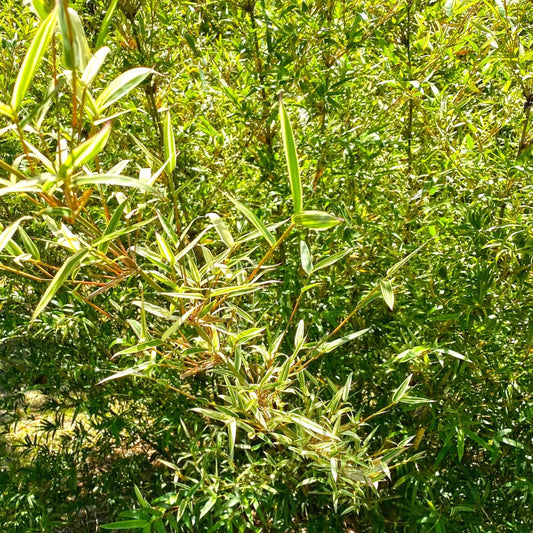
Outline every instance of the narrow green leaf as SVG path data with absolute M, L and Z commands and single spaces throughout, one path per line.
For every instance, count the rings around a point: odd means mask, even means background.
M 21 103 L 41 62 L 54 31 L 57 18 L 57 9 L 54 9 L 41 24 L 36 34 L 33 39 L 19 71 L 13 90 L 11 105 L 14 113 L 18 113 Z
M 313 211 L 302 211 L 292 216 L 294 224 L 298 225 L 319 231 L 329 229 L 341 223 L 342 220 L 327 213 L 319 211 Z
M 175 247 L 179 244 L 179 238 L 168 220 L 159 212 L 156 212 L 161 225 L 166 235 L 170 240 Z
M 115 522 L 107 524 L 101 525 L 100 528 L 105 529 L 112 530 L 116 530 L 138 528 L 143 528 L 150 525 L 150 521 L 139 519 L 134 520 L 127 520 Z
M 22 227 L 18 227 L 18 232 L 22 240 L 25 249 L 31 256 L 35 260 L 40 261 L 40 253 L 37 247 L 34 243 L 30 237 Z
M 389 280 L 380 280 L 380 289 L 384 300 L 386 304 L 392 312 L 394 307 L 394 303 L 395 299 L 392 284 Z
M 472 361 L 462 354 L 453 350 L 446 348 L 438 348 L 433 351 L 443 354 L 448 355 L 449 355 L 457 359 L 472 363 Z
M 336 436 L 331 433 L 315 422 L 305 417 L 293 413 L 288 414 L 288 416 L 292 421 L 303 428 L 306 432 L 312 434 L 310 435 L 316 434 L 339 440 Z
M 235 419 L 232 419 L 228 424 L 228 437 L 230 456 L 231 460 L 233 460 L 234 456 L 235 443 L 236 443 L 237 424 Z
M 108 34 L 112 19 L 118 4 L 118 0 L 111 0 L 111 1 L 107 10 L 99 33 L 97 39 L 96 44 L 96 48 L 100 48 L 103 44 Z
M 295 344 L 295 350 L 299 350 L 303 344 L 304 340 L 305 328 L 305 324 L 303 320 L 300 320 L 298 324 L 297 329 L 295 335 L 294 346 Z
M 146 183 L 141 181 L 138 179 L 125 176 L 117 175 L 97 174 L 99 175 L 94 175 L 78 177 L 73 180 L 73 183 L 79 186 L 86 185 L 102 185 L 126 187 L 130 187 L 139 189 L 143 191 L 152 193 L 158 196 L 161 196 L 157 189 Z
M 325 268 L 334 264 L 347 255 L 353 251 L 350 247 L 349 249 L 340 251 L 325 258 L 321 260 L 315 265 L 313 269 L 313 273 L 321 269 Z
M 110 51 L 109 47 L 105 46 L 97 50 L 91 58 L 88 63 L 83 72 L 81 80 L 86 87 L 90 87 L 92 82 L 100 70 L 104 63 L 106 58 Z
M 131 69 L 123 73 L 113 80 L 100 94 L 96 100 L 96 106 L 98 109 L 99 113 L 123 97 L 134 88 L 145 80 L 147 76 L 154 72 L 152 69 L 144 67 L 140 67 Z
M 150 508 L 150 506 L 143 496 L 139 489 L 137 485 L 134 485 L 134 490 L 137 498 L 142 508 Z
M 294 214 L 299 214 L 303 207 L 303 200 L 302 185 L 300 176 L 300 172 L 293 132 L 287 112 L 280 97 L 279 109 L 284 150 L 288 169 L 294 206 Z
M 302 268 L 307 275 L 310 275 L 313 271 L 313 267 L 311 254 L 309 249 L 305 241 L 300 241 L 300 252 L 301 264 Z
M 276 238 L 275 237 L 261 220 L 247 207 L 228 194 L 227 193 L 227 197 L 248 220 L 261 234 L 270 245 L 274 246 L 276 242 Z
M 152 218 L 145 220 L 122 229 L 107 233 L 92 243 L 93 246 L 99 247 L 102 244 L 114 240 L 114 239 L 135 231 L 140 228 L 145 226 L 153 222 L 157 218 L 152 216 Z
M 67 260 L 56 274 L 43 295 L 32 316 L 31 321 L 35 320 L 48 304 L 73 271 L 79 266 L 85 257 L 89 254 L 89 250 L 81 250 L 70 257 Z
M 161 257 L 165 259 L 172 267 L 175 262 L 175 257 L 170 248 L 168 244 L 162 235 L 156 232 L 155 237 L 156 235 L 156 240 L 160 251 Z
M 392 399 L 391 402 L 393 404 L 400 402 L 402 399 L 406 394 L 409 388 L 409 384 L 412 377 L 411 373 L 393 393 Z
M 147 361 L 139 364 L 121 371 L 110 376 L 97 383 L 100 385 L 110 381 L 123 378 L 131 375 L 141 377 L 145 377 L 144 371 L 150 367 L 151 363 Z
M 235 242 L 229 230 L 223 220 L 218 214 L 214 213 L 208 213 L 206 216 L 210 219 L 222 241 L 229 247 L 227 248 L 233 248 Z
M 172 125 L 172 121 L 171 116 L 168 110 L 164 118 L 163 131 L 164 157 L 167 162 L 166 167 L 166 171 L 168 176 L 170 177 L 176 166 L 176 152 L 175 139 Z
M 404 258 L 391 267 L 387 272 L 387 277 L 390 277 L 404 265 L 421 250 L 430 242 L 436 237 L 432 237 L 425 242 Z
M 238 296 L 254 292 L 262 288 L 270 282 L 263 282 L 265 283 L 252 284 L 248 284 L 237 286 L 224 287 L 214 290 L 210 293 L 211 297 L 216 297 L 224 295 Z
M 459 462 L 461 462 L 464 454 L 465 438 L 463 431 L 461 427 L 457 428 L 457 453 Z
M 102 238 L 112 234 L 116 229 L 120 220 L 124 210 L 127 204 L 127 201 L 123 201 L 116 209 L 111 218 L 103 234 L 102 233 Z M 106 254 L 109 246 L 109 241 L 104 241 L 98 246 L 98 250 L 103 253 Z
M 361 336 L 367 332 L 368 332 L 370 328 L 365 328 L 365 329 L 357 331 L 334 340 L 329 342 L 324 343 L 320 348 L 319 351 L 323 353 L 329 353 L 338 347 Z
M 114 354 L 114 356 L 120 356 L 129 354 L 138 353 L 159 346 L 163 343 L 159 339 L 155 339 L 153 340 L 146 341 L 122 350 Z
M 78 68 L 83 71 L 87 65 L 90 57 L 90 52 L 81 20 L 78 14 L 74 9 L 67 7 L 67 3 L 62 0 L 57 1 L 59 8 L 59 26 L 62 36 L 63 50 L 67 67 L 72 70 Z
M 73 149 L 59 170 L 59 176 L 64 177 L 73 172 L 73 170 L 94 159 L 101 151 L 105 146 L 109 138 L 111 131 L 111 126 L 108 122 L 101 130 L 78 146 Z
M 48 16 L 51 10 L 48 4 L 45 0 L 31 0 L 31 6 L 40 19 L 43 20 Z
M 0 252 L 10 243 L 13 236 L 19 227 L 20 223 L 24 220 L 30 219 L 31 217 L 26 216 L 20 218 L 5 228 L 0 235 Z
M 11 119 L 15 118 L 14 117 L 14 114 L 12 108 L 8 105 L 1 102 L 0 103 L 0 114 L 1 114 Z
M 200 513 L 199 518 L 200 520 L 213 508 L 217 501 L 217 497 L 215 496 L 211 496 L 207 501 Z

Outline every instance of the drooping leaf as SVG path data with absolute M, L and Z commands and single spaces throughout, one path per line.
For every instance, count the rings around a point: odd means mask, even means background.
M 115 210 L 107 226 L 102 235 L 103 238 L 114 233 L 117 227 L 127 203 L 126 201 L 123 201 Z M 109 246 L 109 241 L 104 241 L 98 246 L 98 250 L 103 253 L 106 254 Z

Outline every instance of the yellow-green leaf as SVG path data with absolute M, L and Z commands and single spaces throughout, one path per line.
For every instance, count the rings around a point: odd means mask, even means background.
M 56 274 L 43 295 L 36 308 L 32 316 L 31 321 L 35 320 L 48 304 L 73 271 L 79 266 L 85 257 L 89 254 L 89 250 L 85 249 L 74 254 L 70 257 L 67 260 Z
M 20 108 L 21 103 L 40 64 L 54 31 L 57 18 L 57 9 L 54 9 L 41 24 L 31 43 L 18 74 L 13 90 L 11 106 L 16 114 Z
M 228 194 L 227 197 L 241 212 L 249 221 L 261 234 L 270 245 L 273 246 L 276 244 L 276 239 L 275 237 L 261 220 L 247 207 Z
M 100 114 L 105 108 L 106 108 L 113 104 L 146 79 L 147 76 L 154 72 L 152 69 L 144 67 L 138 67 L 127 71 L 117 77 L 102 91 L 96 100 L 96 106 Z
M 394 293 L 393 289 L 392 284 L 389 280 L 380 280 L 380 289 L 384 300 L 386 304 L 392 312 L 394 306 Z
M 95 158 L 105 146 L 109 138 L 111 132 L 111 128 L 110 124 L 107 124 L 97 133 L 78 146 L 73 149 L 59 170 L 59 176 L 64 177 L 71 173 L 75 169 Z
M 292 216 L 294 224 L 319 231 L 329 229 L 341 223 L 343 219 L 340 219 L 327 213 L 319 211 L 302 211 Z
M 169 177 L 170 177 L 176 166 L 176 152 L 175 139 L 172 124 L 171 116 L 169 111 L 167 111 L 164 121 L 163 135 L 164 147 L 164 157 L 167 162 L 166 167 L 166 171 Z
M 302 268 L 307 275 L 311 274 L 313 270 L 313 266 L 311 254 L 309 249 L 305 241 L 300 241 L 300 255 Z
M 111 0 L 111 1 L 105 15 L 100 31 L 98 35 L 96 44 L 96 48 L 100 48 L 103 44 L 108 33 L 111 22 L 116 9 L 118 4 L 118 0 Z
M 89 87 L 96 76 L 100 70 L 106 58 L 110 51 L 109 47 L 105 46 L 96 51 L 89 61 L 83 72 L 81 80 L 86 87 Z
M 303 207 L 303 196 L 297 152 L 292 129 L 288 115 L 280 97 L 279 112 L 280 114 L 281 128 L 285 154 L 289 175 L 294 206 L 294 213 L 299 214 Z

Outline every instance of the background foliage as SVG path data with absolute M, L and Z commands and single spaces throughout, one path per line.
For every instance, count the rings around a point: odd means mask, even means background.
M 532 528 L 532 439 L 531 198 L 532 13 L 526 2 L 507 0 L 273 2 L 261 0 L 174 3 L 148 0 L 88 1 L 58 2 L 53 36 L 33 40 L 54 2 L 35 1 L 29 6 L 5 0 L 0 9 L 1 192 L 0 279 L 0 447 L 0 521 L 8 531 L 98 531 L 102 526 L 149 531 L 526 531 Z M 89 59 L 106 45 L 109 53 L 95 78 L 84 77 Z M 341 217 L 302 219 L 302 208 Z M 23 58 L 40 54 L 31 41 L 44 46 L 33 71 Z M 315 233 L 316 221 L 332 227 Z

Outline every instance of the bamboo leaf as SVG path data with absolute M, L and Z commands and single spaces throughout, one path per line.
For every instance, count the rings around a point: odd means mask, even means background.
M 230 232 L 222 218 L 218 214 L 214 213 L 208 213 L 207 216 L 210 219 L 222 241 L 229 247 L 227 248 L 233 248 L 235 242 Z
M 50 8 L 45 0 L 31 0 L 31 6 L 35 12 L 40 18 L 42 20 L 43 20 L 48 16 L 50 12 Z
M 130 347 L 122 350 L 113 355 L 118 356 L 129 354 L 137 353 L 159 346 L 163 343 L 159 339 L 155 339 L 153 340 L 149 340 Z
M 126 201 L 123 201 L 117 208 L 113 214 L 102 236 L 104 238 L 113 233 L 116 229 L 120 220 L 124 210 L 127 203 Z M 109 246 L 109 241 L 106 240 L 98 245 L 98 250 L 103 253 L 106 254 Z
M 304 241 L 300 241 L 300 255 L 302 268 L 307 275 L 310 275 L 313 271 L 313 267 L 311 255 L 310 251 L 307 245 Z
M 79 167 L 93 159 L 98 155 L 105 146 L 109 138 L 111 131 L 111 124 L 106 124 L 101 130 L 78 146 L 73 149 L 59 170 L 59 176 L 64 177 L 71 173 L 74 169 Z
M 86 185 L 101 185 L 116 186 L 137 188 L 143 191 L 152 193 L 159 196 L 161 195 L 154 187 L 138 179 L 125 176 L 117 175 L 97 174 L 99 175 L 93 175 L 74 178 L 73 183 L 79 186 Z
M 380 288 L 384 301 L 391 311 L 393 311 L 395 298 L 393 289 L 392 284 L 389 280 L 380 280 Z
M 175 262 L 175 258 L 168 244 L 162 235 L 156 232 L 155 237 L 156 235 L 156 240 L 160 251 L 161 257 L 166 259 L 167 262 L 172 266 L 173 266 Z
M 13 236 L 19 227 L 20 223 L 24 220 L 30 219 L 32 217 L 25 216 L 20 218 L 5 228 L 0 235 L 0 252 L 9 244 Z
M 8 105 L 1 102 L 0 103 L 0 114 L 1 114 L 11 119 L 13 119 L 14 118 L 14 114 L 12 108 Z
M 349 249 L 340 251 L 325 258 L 321 260 L 315 265 L 313 269 L 313 273 L 321 269 L 325 268 L 334 264 L 347 255 L 353 251 L 350 247 Z
M 98 247 L 102 244 L 113 240 L 117 238 L 132 232 L 136 231 L 136 230 L 153 222 L 157 217 L 153 217 L 148 219 L 119 230 L 114 231 L 110 233 L 106 233 L 101 237 L 91 244 Z
M 411 373 L 393 393 L 392 399 L 391 402 L 393 404 L 400 402 L 402 399 L 406 394 L 409 388 L 410 381 L 412 377 Z
M 43 295 L 32 316 L 31 320 L 34 321 L 45 308 L 70 275 L 81 263 L 85 257 L 89 254 L 89 250 L 85 249 L 74 254 L 67 260 L 56 274 Z
M 62 35 L 63 49 L 66 66 L 72 70 L 78 68 L 83 71 L 89 62 L 90 52 L 82 22 L 77 12 L 70 7 L 66 7 L 67 3 L 61 0 L 58 1 L 59 11 L 59 27 Z
M 276 239 L 275 237 L 261 220 L 247 207 L 228 194 L 226 196 L 249 221 L 261 234 L 270 245 L 273 246 L 276 244 Z
M 99 33 L 97 39 L 96 44 L 96 48 L 100 48 L 103 44 L 108 34 L 112 19 L 118 4 L 118 0 L 111 0 L 111 1 L 107 10 Z
M 105 46 L 97 50 L 91 58 L 88 63 L 83 72 L 81 80 L 86 87 L 89 87 L 96 76 L 100 70 L 104 63 L 106 58 L 110 51 L 109 47 Z
M 99 385 L 113 380 L 120 379 L 124 377 L 132 375 L 137 376 L 143 377 L 144 376 L 143 372 L 149 367 L 151 363 L 147 361 L 139 364 L 121 371 L 101 380 L 98 384 Z
M 96 106 L 98 109 L 99 113 L 123 97 L 134 88 L 145 80 L 147 76 L 154 72 L 152 69 L 144 67 L 140 67 L 131 69 L 123 73 L 113 80 L 100 94 L 96 100 Z
M 293 223 L 314 230 L 320 231 L 329 229 L 341 223 L 342 220 L 327 213 L 319 211 L 302 211 L 292 216 Z
M 176 166 L 176 152 L 175 139 L 172 124 L 171 116 L 168 110 L 164 118 L 163 131 L 164 157 L 167 162 L 166 165 L 166 172 L 170 179 L 171 175 L 174 170 Z
M 30 237 L 22 227 L 18 227 L 18 232 L 20 236 L 25 249 L 31 256 L 34 260 L 39 261 L 40 259 L 40 253 L 37 247 Z
M 11 105 L 14 113 L 18 113 L 21 103 L 42 60 L 47 47 L 53 34 L 57 18 L 57 9 L 54 9 L 41 24 L 36 34 L 33 39 L 19 71 L 13 90 Z
M 149 521 L 141 519 L 136 519 L 132 520 L 119 521 L 99 526 L 103 529 L 113 530 L 130 529 L 134 529 L 143 528 L 150 525 Z
M 365 329 L 357 331 L 342 337 L 329 342 L 324 343 L 320 348 L 320 352 L 324 353 L 328 353 L 332 351 L 338 347 L 346 343 L 359 337 L 369 331 L 370 328 L 365 328 Z
M 279 109 L 284 150 L 289 174 L 294 207 L 294 214 L 299 214 L 303 207 L 303 197 L 299 166 L 293 132 L 287 112 L 280 97 Z

